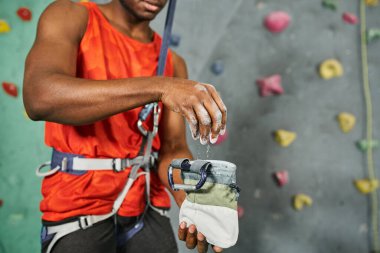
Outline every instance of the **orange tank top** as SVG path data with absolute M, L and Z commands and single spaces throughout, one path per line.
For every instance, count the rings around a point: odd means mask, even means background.
M 82 3 L 88 10 L 88 22 L 86 31 L 79 46 L 77 65 L 77 77 L 95 80 L 106 80 L 137 77 L 147 77 L 156 75 L 161 39 L 159 35 L 154 33 L 153 41 L 149 43 L 144 43 L 137 41 L 118 31 L 109 23 L 95 3 Z M 88 125 L 80 126 L 75 126 L 46 122 L 45 129 L 45 144 L 60 151 L 95 158 L 132 158 L 137 156 L 143 139 L 137 127 L 138 115 L 142 108 L 140 107 Z M 44 220 L 56 221 L 75 216 L 86 214 L 103 214 L 111 211 L 113 202 L 123 187 L 130 170 L 119 173 L 107 171 L 90 171 L 81 176 L 60 172 L 44 179 L 42 186 L 43 199 L 40 205 Z M 141 176 L 132 187 L 119 211 L 120 216 L 135 216 L 141 214 L 145 206 L 145 179 Z M 170 207 L 170 200 L 156 173 L 151 172 L 151 200 L 154 206 L 166 208 Z M 169 51 L 164 76 L 173 76 L 172 52 Z M 158 134 L 153 141 L 153 150 L 157 152 L 160 148 L 160 140 Z M 150 129 L 152 125 L 152 117 L 149 116 L 144 126 Z

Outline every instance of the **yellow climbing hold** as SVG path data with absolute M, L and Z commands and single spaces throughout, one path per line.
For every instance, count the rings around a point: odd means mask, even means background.
M 295 132 L 292 132 L 280 129 L 275 132 L 275 141 L 280 145 L 283 147 L 287 147 L 292 143 L 293 143 L 297 136 Z
M 297 194 L 293 199 L 293 207 L 298 211 L 302 210 L 305 206 L 312 206 L 313 202 L 312 198 L 310 196 L 303 194 Z
M 365 0 L 366 5 L 369 6 L 373 7 L 378 5 L 379 4 L 379 0 Z
M 80 2 L 89 2 L 89 0 L 80 0 Z
M 356 122 L 356 119 L 354 115 L 349 113 L 343 112 L 337 116 L 337 119 L 339 123 L 340 129 L 341 127 L 342 132 L 347 133 L 351 131 L 354 127 Z
M 328 59 L 321 63 L 319 70 L 319 73 L 322 78 L 327 80 L 333 78 L 342 76 L 344 72 L 342 64 L 337 60 L 335 59 Z
M 378 188 L 379 186 L 379 181 L 376 179 L 371 179 L 373 180 L 367 179 L 359 179 L 361 180 L 356 180 L 355 179 L 354 184 L 358 191 L 359 191 L 364 194 L 368 194 L 372 192 Z
M 0 18 L 0 33 L 5 33 L 10 32 L 11 29 L 8 23 L 4 20 L 1 20 Z

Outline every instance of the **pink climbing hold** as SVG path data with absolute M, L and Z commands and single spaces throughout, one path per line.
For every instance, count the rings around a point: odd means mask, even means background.
M 274 11 L 276 12 L 272 12 L 265 17 L 264 22 L 265 27 L 271 32 L 274 33 L 279 33 L 285 30 L 289 25 L 291 21 L 291 18 L 289 14 L 283 11 Z
M 219 135 L 217 140 L 215 144 L 215 145 L 219 145 L 223 143 L 228 137 L 228 133 L 226 129 L 226 133 L 225 131 L 224 135 Z
M 287 184 L 288 184 L 289 180 L 289 176 L 288 171 L 284 170 L 283 171 L 279 171 L 274 173 L 274 176 L 279 186 L 281 187 Z
M 358 18 L 355 14 L 348 12 L 344 12 L 342 16 L 343 21 L 347 23 L 347 24 L 351 24 L 354 25 L 358 23 L 359 22 Z
M 242 206 L 238 205 L 237 211 L 238 213 L 238 217 L 239 219 L 243 217 L 244 215 L 244 208 Z
M 279 95 L 284 93 L 283 86 L 282 88 L 281 82 L 282 84 L 282 79 L 280 75 L 276 74 L 277 75 L 274 75 L 262 78 L 263 79 L 258 79 L 256 82 L 258 86 L 260 91 L 260 95 L 263 97 L 274 95 Z

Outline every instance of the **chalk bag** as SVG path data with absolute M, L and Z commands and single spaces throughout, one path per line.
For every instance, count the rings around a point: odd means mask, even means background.
M 186 193 L 186 198 L 181 207 L 179 217 L 179 222 L 186 222 L 187 226 L 194 224 L 199 232 L 205 235 L 206 239 L 210 244 L 224 248 L 228 248 L 236 244 L 239 230 L 238 223 L 237 202 L 240 190 L 236 183 L 236 165 L 230 162 L 213 160 L 199 160 L 191 161 L 188 159 L 177 159 L 172 161 L 168 171 L 169 184 L 173 190 L 184 190 Z M 173 178 L 173 169 L 180 169 L 183 184 L 175 184 Z

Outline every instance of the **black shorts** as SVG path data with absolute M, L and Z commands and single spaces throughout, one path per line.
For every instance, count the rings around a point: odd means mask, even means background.
M 137 217 L 130 218 L 122 217 L 117 217 L 117 225 L 115 226 L 114 217 L 95 224 L 91 227 L 84 230 L 80 230 L 67 235 L 59 240 L 53 248 L 52 253 L 177 253 L 178 249 L 169 218 L 162 215 L 150 208 L 144 216 L 144 227 L 122 246 L 117 247 L 116 232 L 121 230 L 115 227 L 126 228 L 133 226 L 137 222 Z M 42 243 L 41 253 L 45 253 L 48 247 L 50 240 Z M 57 225 L 62 223 L 43 222 L 44 225 Z

